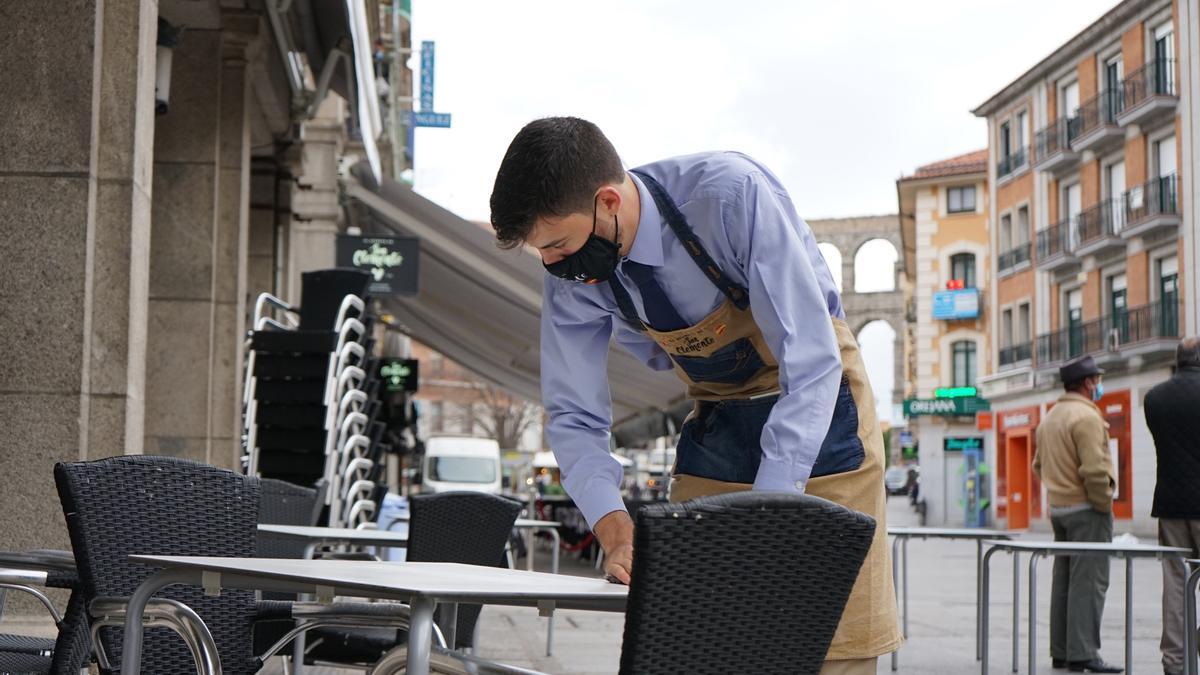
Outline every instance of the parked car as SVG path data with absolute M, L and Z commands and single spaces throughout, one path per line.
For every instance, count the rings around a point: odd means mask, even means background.
M 908 488 L 908 469 L 901 466 L 892 466 L 887 469 L 885 473 L 885 486 L 889 495 L 902 495 L 907 494 Z
M 458 436 L 436 436 L 425 440 L 422 487 L 424 492 L 472 491 L 498 494 L 501 489 L 501 462 L 499 444 L 492 439 Z

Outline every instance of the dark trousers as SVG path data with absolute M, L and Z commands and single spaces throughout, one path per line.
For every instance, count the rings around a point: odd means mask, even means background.
M 1081 555 L 1077 556 L 1056 556 L 1053 567 L 1050 619 L 1051 658 L 1072 661 L 1088 661 L 1099 657 L 1101 620 L 1109 578 L 1109 557 L 1101 555 Z M 1050 515 L 1055 541 L 1111 541 L 1113 526 L 1112 513 L 1102 513 L 1090 509 L 1060 516 Z
M 1187 570 L 1183 561 L 1176 557 L 1163 557 L 1162 564 L 1164 581 L 1162 601 L 1163 611 L 1163 628 L 1160 646 L 1162 651 L 1164 671 L 1168 673 L 1182 673 L 1184 660 L 1183 645 L 1184 617 L 1183 598 Z M 1190 559 L 1200 555 L 1200 519 L 1159 519 L 1159 541 L 1160 545 L 1186 548 L 1191 550 Z

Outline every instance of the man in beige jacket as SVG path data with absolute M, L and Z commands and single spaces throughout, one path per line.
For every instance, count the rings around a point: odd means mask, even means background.
M 1089 355 L 1064 365 L 1059 372 L 1066 391 L 1037 427 L 1037 450 L 1032 468 L 1047 490 L 1051 522 L 1056 541 L 1111 541 L 1113 527 L 1112 508 L 1115 474 L 1108 446 L 1108 426 L 1095 402 L 1102 396 L 1101 370 Z M 1074 672 L 1120 673 L 1122 668 L 1105 663 L 1100 656 L 1100 626 L 1109 575 L 1109 559 L 1103 556 L 1057 556 L 1054 562 L 1050 614 L 1051 657 L 1055 668 L 1065 667 Z

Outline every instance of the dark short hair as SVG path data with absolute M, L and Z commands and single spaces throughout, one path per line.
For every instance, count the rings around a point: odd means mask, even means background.
M 1177 346 L 1176 355 L 1177 366 L 1181 367 L 1190 366 L 1200 366 L 1200 336 L 1194 336 L 1183 338 Z
M 624 170 L 616 150 L 595 124 L 575 117 L 550 117 L 533 121 L 520 130 L 508 147 L 497 174 L 490 200 L 491 221 L 501 248 L 514 248 L 524 243 L 538 218 L 590 212 L 597 189 L 607 183 L 624 182 Z

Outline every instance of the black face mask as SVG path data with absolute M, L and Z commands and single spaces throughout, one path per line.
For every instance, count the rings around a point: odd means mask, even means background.
M 614 214 L 614 226 L 616 230 L 615 241 L 610 241 L 595 234 L 596 224 L 596 207 L 594 202 L 593 215 L 593 230 L 585 244 L 576 252 L 555 263 L 543 265 L 550 274 L 566 280 L 590 284 L 594 284 L 608 280 L 616 269 L 620 259 L 619 224 Z

